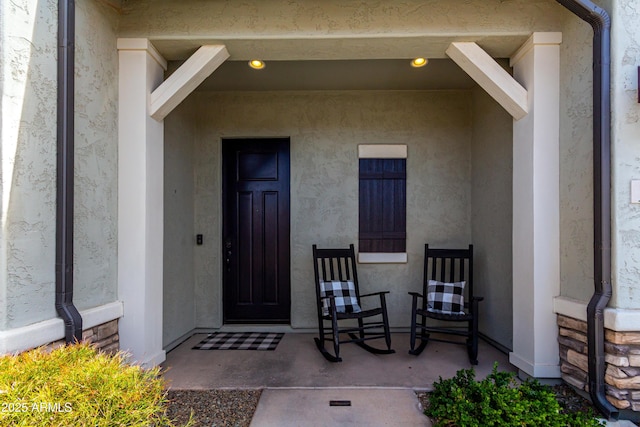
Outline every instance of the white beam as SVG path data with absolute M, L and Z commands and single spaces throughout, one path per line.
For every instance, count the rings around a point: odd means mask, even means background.
M 527 101 L 527 90 L 523 87 L 488 54 L 474 42 L 453 42 L 446 51 L 447 55 L 455 62 L 510 114 L 516 121 L 528 114 Z
M 150 114 L 153 119 L 161 121 L 194 90 L 201 83 L 209 76 L 229 57 L 229 53 L 224 45 L 206 45 L 201 47 L 183 64 L 157 88 L 152 93 L 150 99 Z

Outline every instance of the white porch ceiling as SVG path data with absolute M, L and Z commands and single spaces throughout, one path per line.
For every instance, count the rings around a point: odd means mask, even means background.
M 421 68 L 411 68 L 408 58 L 403 60 L 301 61 L 268 61 L 264 70 L 252 70 L 245 61 L 228 61 L 224 63 L 195 90 L 202 91 L 274 91 L 297 90 L 444 90 L 467 89 L 474 87 L 476 83 L 459 67 L 453 61 L 446 59 L 430 60 L 429 64 Z M 169 72 L 174 71 L 182 62 L 170 62 Z
M 197 90 L 227 91 L 232 90 L 428 90 L 469 89 L 476 83 L 444 54 L 452 41 L 472 41 L 477 43 L 493 58 L 508 58 L 526 41 L 530 34 L 514 35 L 499 35 L 457 36 L 453 35 L 415 36 L 385 34 L 373 37 L 315 37 L 288 39 L 277 37 L 264 37 L 257 39 L 178 38 L 166 39 L 150 39 L 154 46 L 170 63 L 170 73 L 201 46 L 209 44 L 224 44 L 229 52 L 230 58 L 199 86 Z M 409 66 L 409 60 L 416 57 L 426 57 L 431 61 L 426 67 L 416 69 Z M 246 64 L 248 60 L 257 58 L 267 62 L 267 68 L 259 71 L 250 69 Z

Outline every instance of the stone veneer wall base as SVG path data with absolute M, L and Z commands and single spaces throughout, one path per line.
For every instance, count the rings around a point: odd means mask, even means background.
M 605 329 L 605 356 L 606 370 L 605 377 L 607 401 L 623 412 L 621 418 L 640 419 L 640 331 L 621 332 Z M 567 383 L 580 391 L 588 393 L 588 388 L 587 325 L 585 321 L 562 315 L 558 315 L 557 320 L 559 331 L 558 341 L 560 348 L 560 352 L 562 379 Z
M 112 354 L 118 352 L 120 348 L 119 344 L 118 319 L 113 320 L 85 330 L 83 332 L 82 338 L 83 342 L 91 343 L 96 349 L 103 352 Z M 65 345 L 65 340 L 58 340 L 46 346 L 46 347 L 52 349 L 60 347 Z

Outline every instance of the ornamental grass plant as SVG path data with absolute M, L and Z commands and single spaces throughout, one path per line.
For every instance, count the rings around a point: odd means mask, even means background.
M 481 381 L 476 381 L 473 369 L 459 370 L 453 378 L 436 381 L 434 385 L 434 390 L 429 396 L 429 403 L 424 413 L 432 419 L 434 427 L 488 427 L 492 426 L 571 427 L 594 427 L 602 425 L 594 414 L 576 413 L 564 413 L 551 388 L 541 384 L 536 380 L 528 380 L 518 384 L 512 372 L 499 372 L 495 363 L 491 374 Z
M 76 344 L 47 351 L 41 348 L 15 355 L 0 356 L 0 426 L 11 426 L 174 426 L 166 414 L 166 394 L 163 381 L 157 368 L 146 370 L 138 366 L 127 364 L 123 353 L 112 355 L 98 352 L 88 344 Z

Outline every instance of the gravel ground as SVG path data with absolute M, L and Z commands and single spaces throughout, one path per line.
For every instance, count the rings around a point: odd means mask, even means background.
M 191 412 L 193 411 L 193 426 L 240 427 L 247 427 L 250 423 L 258 403 L 262 390 L 169 390 L 167 395 L 169 402 L 167 413 L 170 418 L 174 420 L 176 426 L 184 426 L 189 420 Z
M 169 402 L 168 409 L 168 416 L 175 420 L 177 426 L 184 426 L 188 421 L 193 410 L 193 426 L 240 427 L 247 427 L 250 423 L 258 403 L 262 390 L 169 390 L 168 395 Z M 552 387 L 562 407 L 568 412 L 587 412 L 591 409 L 596 412 L 592 404 L 574 391 L 571 387 L 563 384 Z M 428 403 L 428 393 L 417 393 L 418 398 L 423 407 Z

